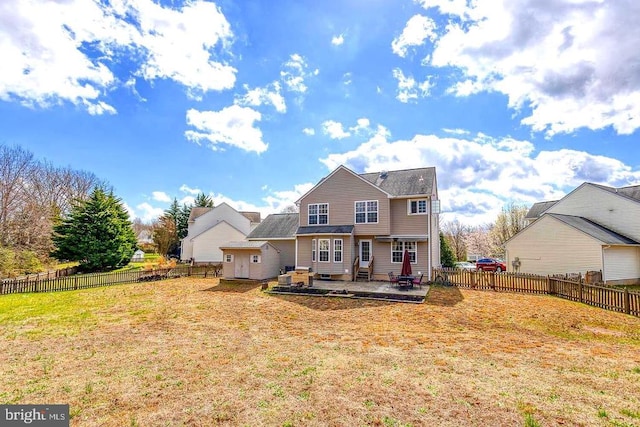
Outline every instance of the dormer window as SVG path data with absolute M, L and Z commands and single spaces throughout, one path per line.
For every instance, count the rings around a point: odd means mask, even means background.
M 317 204 L 308 204 L 308 224 L 311 225 L 328 224 L 328 203 L 321 203 Z

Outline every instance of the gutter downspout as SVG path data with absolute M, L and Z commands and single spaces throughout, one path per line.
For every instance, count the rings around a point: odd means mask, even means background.
M 432 281 L 432 222 L 432 197 L 429 197 L 429 201 L 428 206 L 429 204 L 428 227 L 428 281 Z

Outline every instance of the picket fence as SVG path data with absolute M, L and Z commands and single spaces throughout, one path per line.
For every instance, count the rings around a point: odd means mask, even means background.
M 462 288 L 499 291 L 544 294 L 550 295 L 610 310 L 624 313 L 640 317 L 640 292 L 634 292 L 624 288 L 587 284 L 579 280 L 573 280 L 564 278 L 517 273 L 499 273 L 480 271 L 470 271 L 454 269 L 436 269 L 433 277 L 444 278 L 446 283 Z
M 105 273 L 65 275 L 59 276 L 53 275 L 49 276 L 37 275 L 18 278 L 5 279 L 0 282 L 0 295 L 5 294 L 60 291 L 84 289 L 121 284 L 159 280 L 186 276 L 213 277 L 219 273 L 219 265 L 213 265 L 191 266 L 185 265 L 171 268 L 161 268 L 150 270 L 127 270 Z

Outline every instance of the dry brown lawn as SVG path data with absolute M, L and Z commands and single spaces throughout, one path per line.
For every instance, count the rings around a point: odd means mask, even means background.
M 282 426 L 596 426 L 640 426 L 640 319 L 550 297 L 432 287 L 424 305 L 321 297 L 277 296 L 262 293 L 257 286 L 219 285 L 216 279 L 177 279 L 169 281 L 117 286 L 82 291 L 0 297 L 0 403 L 70 403 L 73 426 L 209 426 L 213 425 Z

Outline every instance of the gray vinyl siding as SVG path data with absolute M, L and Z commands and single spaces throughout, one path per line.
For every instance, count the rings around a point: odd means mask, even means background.
M 323 182 L 317 185 L 315 189 L 304 197 L 300 202 L 300 224 L 304 226 L 308 225 L 308 204 L 329 203 L 329 225 L 355 225 L 355 234 L 389 234 L 390 230 L 389 217 L 390 211 L 389 200 L 386 194 L 365 181 L 345 170 L 339 170 Z M 355 201 L 378 200 L 378 224 L 355 224 Z
M 595 239 L 549 216 L 543 216 L 506 243 L 507 259 L 507 269 L 511 270 L 512 261 L 518 256 L 521 264 L 519 272 L 545 275 L 575 273 L 580 273 L 584 274 L 588 271 L 598 271 L 603 269 L 602 260 L 602 244 Z
M 345 275 L 351 276 L 353 264 L 356 254 L 356 248 L 354 248 L 354 241 L 350 235 L 319 235 L 317 236 L 306 236 L 298 238 L 298 254 L 297 267 L 310 267 L 315 274 Z M 319 239 L 329 239 L 330 243 L 329 262 L 320 262 L 318 252 L 316 252 L 316 261 L 312 263 L 311 256 L 312 239 L 316 238 L 316 246 Z M 343 243 L 342 258 L 342 262 L 335 262 L 333 257 L 334 253 L 334 239 L 342 239 Z
M 604 266 L 603 279 L 605 282 L 616 281 L 635 281 L 640 278 L 640 248 L 634 247 L 615 246 L 604 249 Z
M 583 184 L 571 193 L 550 208 L 547 212 L 579 216 L 586 218 L 627 237 L 640 241 L 640 202 L 628 199 L 622 196 L 590 184 Z
M 280 257 L 277 249 L 273 246 L 267 244 L 263 246 L 261 253 L 261 262 L 258 264 L 250 264 L 257 266 L 258 273 L 256 278 L 260 280 L 274 278 L 278 276 L 280 269 Z

